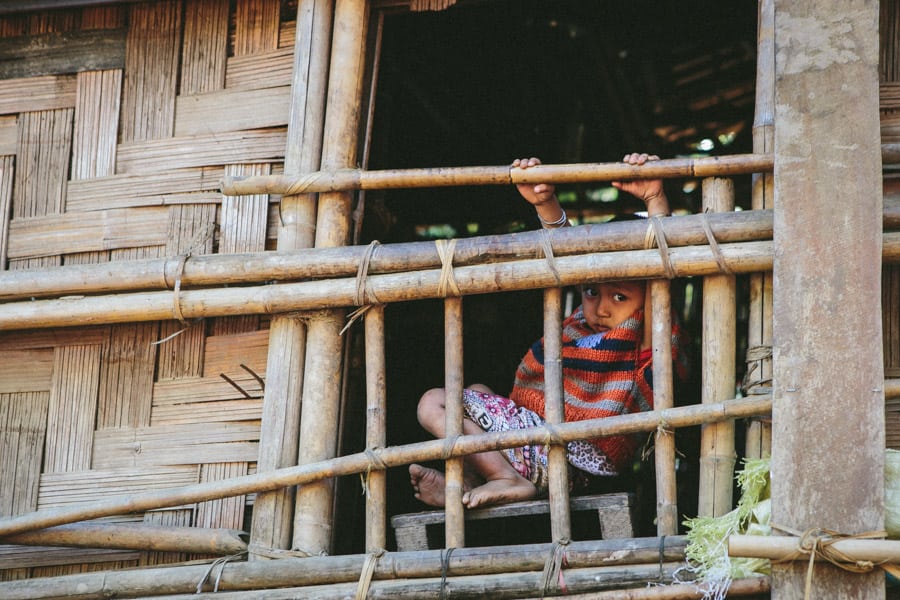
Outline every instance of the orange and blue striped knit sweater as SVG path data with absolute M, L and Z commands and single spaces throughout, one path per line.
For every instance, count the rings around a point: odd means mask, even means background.
M 565 421 L 577 421 L 647 411 L 653 408 L 651 357 L 641 357 L 640 344 L 643 337 L 643 310 L 639 309 L 622 324 L 600 336 L 588 327 L 580 307 L 563 322 L 562 341 L 562 356 L 564 387 Z M 543 417 L 545 413 L 544 392 L 544 363 L 543 338 L 532 346 L 518 367 L 511 398 L 516 404 L 531 410 Z M 606 455 L 619 473 L 632 460 L 638 445 L 638 437 L 633 435 L 621 435 L 588 440 Z M 673 317 L 672 351 L 676 374 L 683 378 L 686 374 L 686 363 L 683 359 L 680 328 Z

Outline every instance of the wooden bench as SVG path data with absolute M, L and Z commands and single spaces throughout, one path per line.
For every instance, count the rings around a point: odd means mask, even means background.
M 632 494 L 623 492 L 595 495 L 578 496 L 570 498 L 570 509 L 572 513 L 587 511 L 597 511 L 602 539 L 627 538 L 634 537 L 632 514 L 634 499 Z M 396 515 L 391 518 L 391 524 L 394 530 L 398 551 L 427 550 L 429 546 L 427 531 L 428 526 L 445 523 L 445 514 L 443 510 L 432 510 L 422 512 Z M 549 514 L 549 501 L 545 499 L 525 501 L 465 511 L 465 522 L 480 520 L 507 518 L 531 515 Z

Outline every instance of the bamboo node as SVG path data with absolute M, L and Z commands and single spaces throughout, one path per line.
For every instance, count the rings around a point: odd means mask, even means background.
M 833 546 L 838 541 L 850 539 L 885 539 L 888 533 L 882 530 L 865 532 L 858 534 L 845 534 L 832 530 L 820 528 L 811 528 L 802 533 L 791 528 L 772 524 L 772 528 L 800 538 L 797 551 L 791 553 L 780 559 L 773 560 L 773 563 L 781 563 L 794 560 L 805 555 L 809 557 L 805 583 L 805 590 L 804 599 L 809 599 L 816 558 L 826 561 L 839 568 L 849 572 L 858 573 L 865 573 L 870 571 L 877 565 L 873 562 L 864 560 L 854 560 Z
M 553 424 L 545 422 L 543 426 L 546 430 L 546 434 L 544 444 L 546 446 L 557 445 L 555 446 L 565 445 L 566 443 L 561 437 L 557 428 Z
M 457 442 L 460 436 L 459 434 L 449 437 L 445 438 L 442 446 L 441 459 L 446 461 L 453 457 L 454 449 Z
M 358 306 L 372 302 L 367 301 L 366 287 L 369 267 L 371 261 L 380 243 L 378 240 L 373 240 L 367 247 L 359 265 L 356 278 L 356 289 L 355 304 Z M 377 303 L 377 299 L 373 296 L 374 302 Z
M 554 542 L 551 549 L 544 566 L 541 579 L 542 598 L 548 595 L 556 595 L 568 593 L 563 574 L 563 570 L 568 564 L 565 550 L 570 541 L 567 537 Z
M 561 278 L 557 266 L 551 242 L 552 229 L 541 229 L 539 238 L 541 249 L 543 256 L 547 261 L 549 267 L 554 277 L 556 283 L 556 287 L 562 287 Z
M 282 196 L 291 196 L 306 193 L 308 189 L 316 183 L 323 176 L 323 172 L 313 172 L 304 176 L 290 184 L 287 189 L 283 192 Z
M 440 297 L 445 297 L 449 295 L 460 296 L 461 294 L 454 277 L 453 270 L 453 257 L 455 246 L 458 241 L 454 238 L 449 240 L 435 240 L 436 248 L 442 264 L 438 293 Z
M 380 557 L 384 555 L 385 549 L 378 549 L 367 554 L 361 571 L 360 578 L 355 596 L 356 600 L 364 600 L 368 595 L 369 589 L 374 573 L 377 562 Z
M 733 275 L 733 272 L 726 262 L 721 249 L 715 237 L 708 220 L 708 208 L 706 212 L 701 213 L 702 216 L 701 221 L 703 227 L 711 250 L 718 266 L 721 272 L 728 275 Z

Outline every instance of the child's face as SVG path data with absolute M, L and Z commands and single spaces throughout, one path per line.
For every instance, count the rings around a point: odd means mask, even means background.
M 619 325 L 632 315 L 636 310 L 643 307 L 645 299 L 645 282 L 633 281 L 622 281 L 591 284 L 582 285 L 582 305 L 585 318 L 590 328 L 596 332 L 605 332 Z

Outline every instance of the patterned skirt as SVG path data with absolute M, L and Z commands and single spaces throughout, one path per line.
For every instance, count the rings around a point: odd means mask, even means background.
M 530 428 L 542 426 L 545 422 L 541 416 L 530 410 L 518 406 L 510 399 L 494 394 L 467 389 L 463 390 L 464 409 L 467 417 L 487 432 L 497 432 Z M 593 445 L 586 441 L 575 441 L 567 443 L 567 457 L 570 464 L 570 488 L 579 489 L 587 485 L 587 475 L 614 476 L 618 474 L 604 453 Z M 547 446 L 539 443 L 533 443 L 525 446 L 501 450 L 501 452 L 518 473 L 533 483 L 540 493 L 546 491 L 548 485 Z

